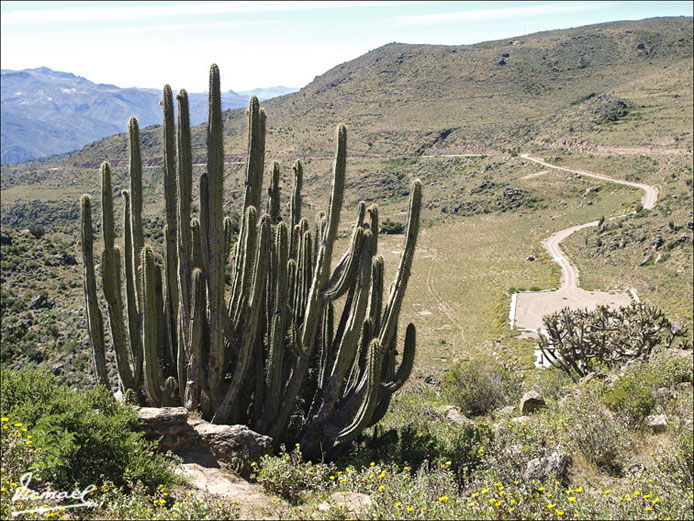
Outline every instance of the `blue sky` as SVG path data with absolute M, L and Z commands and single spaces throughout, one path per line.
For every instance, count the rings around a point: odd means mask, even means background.
M 223 90 L 240 90 L 277 85 L 301 87 L 330 68 L 389 42 L 441 44 L 469 44 L 546 30 L 566 28 L 618 20 L 634 20 L 657 16 L 692 16 L 693 2 L 410 2 L 402 1 L 270 2 L 1 2 L 1 66 L 9 70 L 44 66 L 81 75 L 93 81 L 118 85 L 161 88 L 167 82 L 176 90 L 184 87 L 193 92 L 206 90 L 209 65 L 214 62 L 220 66 Z

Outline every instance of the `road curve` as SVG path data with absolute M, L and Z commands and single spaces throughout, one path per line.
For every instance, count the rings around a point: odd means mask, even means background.
M 579 288 L 579 272 L 562 251 L 560 247 L 561 242 L 575 232 L 582 229 L 598 225 L 600 221 L 594 221 L 574 226 L 558 231 L 543 241 L 543 245 L 553 260 L 559 264 L 562 272 L 560 286 L 560 290 L 573 290 Z M 650 210 L 655 207 L 658 197 L 658 189 L 654 186 L 617 179 L 601 174 L 563 167 L 556 166 L 537 158 L 533 158 L 528 154 L 521 154 L 522 158 L 536 163 L 545 167 L 577 174 L 641 189 L 644 193 L 641 202 L 643 207 Z M 619 216 L 611 219 L 623 217 Z

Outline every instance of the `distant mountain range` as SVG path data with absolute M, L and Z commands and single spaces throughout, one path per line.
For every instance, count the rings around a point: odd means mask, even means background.
M 52 70 L 46 67 L 18 71 L 3 69 L 1 73 L 1 163 L 16 163 L 75 150 L 93 141 L 125 131 L 128 119 L 133 115 L 137 117 L 142 127 L 161 123 L 160 90 L 144 88 L 122 88 L 108 84 L 98 84 L 71 73 Z M 299 89 L 277 86 L 236 93 L 230 90 L 222 94 L 223 109 L 240 108 L 246 106 L 251 95 L 255 95 L 264 100 L 294 92 Z M 191 124 L 196 125 L 205 121 L 207 116 L 207 93 L 189 93 Z

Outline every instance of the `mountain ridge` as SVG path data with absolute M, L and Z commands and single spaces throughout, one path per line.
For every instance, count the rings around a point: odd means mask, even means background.
M 46 67 L 20 70 L 2 69 L 2 151 L 0 159 L 1 163 L 14 163 L 74 151 L 91 142 L 122 132 L 130 116 L 139 117 L 141 128 L 161 123 L 161 113 L 159 102 L 161 91 L 153 88 L 121 87 L 112 84 L 96 83 L 86 78 L 70 72 L 56 71 Z M 207 93 L 189 93 L 192 124 L 200 124 L 206 120 L 207 104 Z M 245 107 L 251 94 L 241 94 L 230 90 L 222 93 L 222 102 L 225 109 Z M 284 87 L 271 87 L 248 92 L 260 92 L 265 98 L 285 94 L 292 89 Z

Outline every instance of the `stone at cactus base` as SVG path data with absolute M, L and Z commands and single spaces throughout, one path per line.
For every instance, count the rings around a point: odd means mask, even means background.
M 230 465 L 235 471 L 245 477 L 249 476 L 251 468 L 250 464 L 265 454 L 271 451 L 273 441 L 271 437 L 254 432 L 245 425 L 223 425 L 211 424 L 203 421 L 197 423 L 194 428 L 200 438 L 202 444 L 206 446 L 219 460 Z
M 187 410 L 182 407 L 168 407 L 164 408 L 144 407 L 138 410 L 139 425 L 147 440 L 159 440 L 158 446 L 159 450 L 177 452 L 197 443 L 198 437 L 196 432 L 187 422 L 188 417 Z
M 535 391 L 528 391 L 522 396 L 519 407 L 521 414 L 525 415 L 536 411 L 542 408 L 546 407 L 546 403 L 539 393 Z

